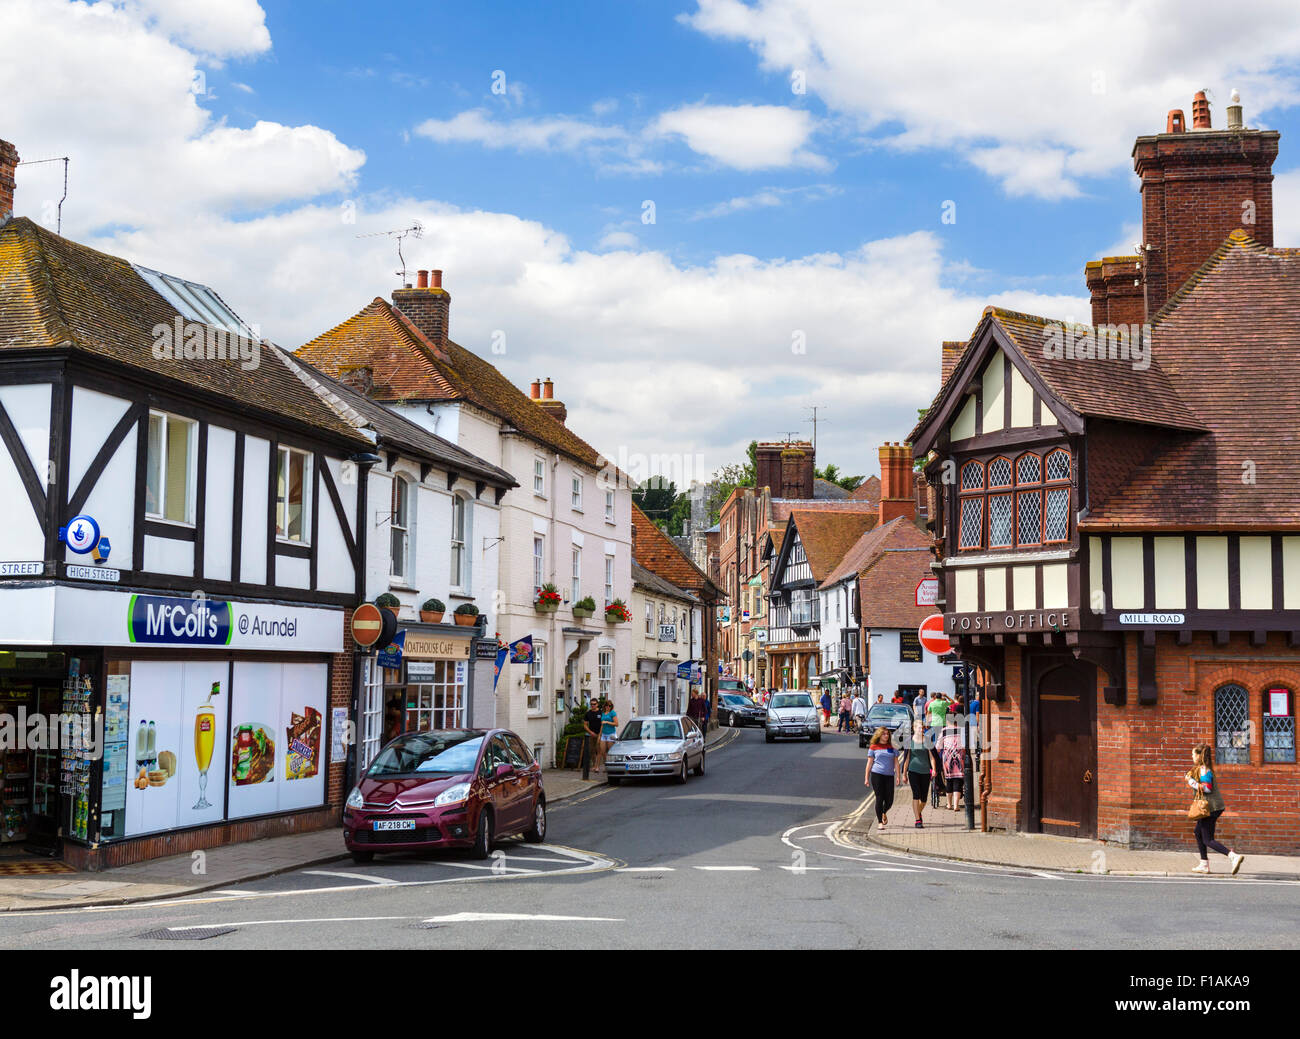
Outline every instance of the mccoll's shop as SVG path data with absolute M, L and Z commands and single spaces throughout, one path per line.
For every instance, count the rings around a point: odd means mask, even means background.
M 342 790 L 352 660 L 343 654 L 344 611 L 324 607 L 188 598 L 50 584 L 0 588 L 0 856 L 24 852 L 57 856 L 81 868 L 96 869 L 228 843 L 334 825 Z

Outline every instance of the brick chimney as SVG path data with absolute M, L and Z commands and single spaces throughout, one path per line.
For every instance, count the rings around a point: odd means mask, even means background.
M 915 519 L 917 510 L 917 488 L 913 474 L 912 451 L 904 444 L 888 443 L 879 447 L 879 457 L 881 469 L 881 495 L 879 521 L 882 525 L 899 516 L 904 516 L 910 521 Z
M 393 304 L 434 343 L 439 350 L 445 351 L 448 339 L 448 331 L 450 296 L 442 286 L 442 270 L 427 271 L 417 271 L 417 287 L 407 286 L 392 293 Z
M 567 420 L 567 409 L 563 403 L 554 399 L 554 389 L 552 380 L 548 378 L 540 382 L 541 396 L 533 398 L 537 405 L 562 424 Z
M 1140 255 L 1106 257 L 1105 259 L 1087 262 L 1085 269 L 1086 282 L 1091 295 L 1092 325 L 1123 324 L 1142 324 L 1145 319 L 1145 297 L 1142 281 L 1142 264 Z
M 1191 130 L 1185 129 L 1181 111 L 1170 112 L 1165 133 L 1137 138 L 1133 151 L 1134 169 L 1141 179 L 1143 214 L 1143 283 L 1146 317 L 1153 315 L 1213 253 L 1232 230 L 1241 228 L 1263 246 L 1273 245 L 1272 166 L 1278 152 L 1279 132 L 1245 129 L 1235 91 L 1228 115 L 1228 129 L 1213 129 L 1209 104 L 1202 90 L 1193 98 Z
M 762 442 L 757 445 L 755 455 L 756 466 L 755 479 L 756 488 L 768 487 L 773 498 L 811 500 L 814 496 L 815 454 L 811 442 L 801 441 L 797 442 Z
M 7 141 L 0 140 L 0 222 L 7 220 L 13 212 L 15 185 L 15 168 L 19 161 L 19 157 L 14 145 Z

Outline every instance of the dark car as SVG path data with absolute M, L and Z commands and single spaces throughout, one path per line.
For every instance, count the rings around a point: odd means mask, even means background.
M 541 769 L 517 735 L 507 730 L 452 729 L 409 733 L 398 737 L 381 750 L 345 802 L 343 821 L 345 845 L 358 863 L 371 861 L 375 853 L 446 848 L 470 848 L 475 859 L 487 858 L 497 837 L 519 834 L 532 843 L 544 841 L 546 830 L 546 805 Z
M 720 726 L 740 727 L 750 725 L 762 727 L 765 723 L 767 712 L 765 708 L 754 703 L 748 696 L 730 692 L 724 692 L 719 695 L 717 709 L 718 722 Z
M 883 727 L 892 734 L 900 727 L 909 726 L 913 718 L 911 709 L 907 704 L 879 703 L 868 708 L 866 719 L 859 731 L 859 747 L 863 748 L 867 746 L 872 735 L 879 728 Z

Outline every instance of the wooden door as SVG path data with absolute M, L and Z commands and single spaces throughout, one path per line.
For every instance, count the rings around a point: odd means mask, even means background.
M 1095 719 L 1096 673 L 1094 665 L 1072 661 L 1043 671 L 1037 683 L 1039 801 L 1039 824 L 1042 832 L 1073 837 L 1095 837 L 1097 796 Z

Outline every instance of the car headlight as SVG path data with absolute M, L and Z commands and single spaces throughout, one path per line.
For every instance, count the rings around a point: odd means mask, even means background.
M 681 759 L 682 755 L 680 750 L 675 752 L 663 753 L 654 755 L 655 762 L 664 762 L 677 761 Z
M 779 717 L 773 712 L 768 712 L 767 717 L 767 721 L 774 723 L 779 723 Z
M 610 762 L 621 762 L 624 757 L 623 753 L 612 751 L 606 755 L 606 760 Z
M 359 787 L 354 787 L 348 796 L 345 802 L 345 807 L 352 809 L 362 809 L 364 806 L 364 800 Z
M 470 783 L 462 782 L 449 787 L 437 796 L 434 802 L 434 807 L 441 807 L 461 803 L 467 799 L 470 789 Z

